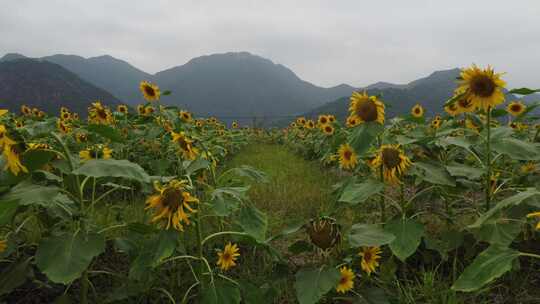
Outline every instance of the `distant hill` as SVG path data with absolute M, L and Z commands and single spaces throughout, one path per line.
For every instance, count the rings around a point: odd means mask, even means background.
M 21 105 L 25 104 L 32 107 L 36 107 L 49 113 L 57 114 L 60 107 L 65 106 L 83 116 L 86 114 L 88 105 L 95 100 L 100 100 L 107 104 L 118 104 L 119 100 L 109 93 L 81 79 L 75 74 L 56 64 L 45 61 L 21 58 L 16 58 L 0 59 L 0 108 L 7 108 L 12 111 L 19 111 Z
M 389 117 L 410 113 L 410 109 L 417 103 L 421 104 L 426 110 L 426 116 L 432 116 L 441 112 L 445 101 L 451 97 L 456 86 L 456 79 L 459 75 L 461 69 L 453 69 L 434 72 L 428 76 L 411 82 L 404 85 L 397 85 L 380 82 L 374 85 L 366 87 L 368 94 L 373 95 L 380 95 L 387 106 L 386 111 L 386 116 Z M 315 117 L 323 113 L 334 113 L 338 118 L 343 119 L 348 115 L 349 96 L 344 96 L 306 113 L 305 115 L 309 117 Z M 536 100 L 540 100 L 540 95 L 536 94 L 521 98 L 511 95 L 506 96 L 508 100 L 522 99 L 527 103 Z

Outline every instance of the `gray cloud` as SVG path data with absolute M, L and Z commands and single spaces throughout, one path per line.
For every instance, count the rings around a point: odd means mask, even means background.
M 424 76 L 434 70 L 468 65 L 474 63 L 481 65 L 491 64 L 499 71 L 507 72 L 505 78 L 511 86 L 540 87 L 537 74 L 540 69 L 540 2 L 536 0 L 501 1 L 497 0 L 459 0 L 447 1 L 425 0 L 393 1 L 341 0 L 250 1 L 246 0 L 151 1 L 103 0 L 86 1 L 64 0 L 3 0 L 0 12 L 0 53 L 17 52 L 36 57 L 58 53 L 78 54 L 86 57 L 107 54 L 123 59 L 148 72 L 154 72 L 187 62 L 191 58 L 207 54 L 231 51 L 249 51 L 289 67 L 305 80 L 326 86 L 347 83 L 358 86 L 381 80 L 402 83 Z

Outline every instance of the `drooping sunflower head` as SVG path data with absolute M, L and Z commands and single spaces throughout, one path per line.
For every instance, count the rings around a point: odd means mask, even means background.
M 333 247 L 341 241 L 341 236 L 340 227 L 337 223 L 335 219 L 328 217 L 323 217 L 315 219 L 311 219 L 307 227 L 307 233 L 312 243 L 319 248 L 323 250 L 327 250 Z
M 376 269 L 379 265 L 379 264 L 378 260 L 382 257 L 380 257 L 381 249 L 378 247 L 363 247 L 359 254 L 361 257 L 361 268 L 369 275 L 376 270 Z
M 341 168 L 347 170 L 351 170 L 355 168 L 358 163 L 358 158 L 356 153 L 352 147 L 348 144 L 342 144 L 339 149 L 338 151 L 339 159 L 339 163 Z
M 522 102 L 518 101 L 513 101 L 509 103 L 506 109 L 509 114 L 513 116 L 518 116 L 525 112 L 526 108 L 526 107 Z
M 21 108 L 21 112 L 24 116 L 28 116 L 32 114 L 32 110 L 27 106 L 26 105 L 22 105 Z
M 333 126 L 329 124 L 328 124 L 321 126 L 321 130 L 322 130 L 324 134 L 328 136 L 333 135 L 335 130 Z
M 344 266 L 340 268 L 340 274 L 341 276 L 338 284 L 335 290 L 339 293 L 345 293 L 350 290 L 354 287 L 354 281 L 355 275 L 351 268 Z
M 329 119 L 327 115 L 319 115 L 318 118 L 318 122 L 320 125 L 324 125 L 328 123 L 329 123 Z
M 368 96 L 366 92 L 361 93 L 359 92 L 353 92 L 350 98 L 350 104 L 349 111 L 351 117 L 355 117 L 359 123 L 368 122 L 376 122 L 382 124 L 384 123 L 385 107 L 383 103 L 375 96 Z
M 237 259 L 240 255 L 238 246 L 229 242 L 224 248 L 223 250 L 217 253 L 218 257 L 218 260 L 216 264 L 223 270 L 226 271 L 231 268 L 235 266 L 236 266 L 236 261 Z
M 180 117 L 182 121 L 187 122 L 191 122 L 192 120 L 192 114 L 190 112 L 183 110 L 179 112 L 179 117 Z
M 196 212 L 194 205 L 199 203 L 198 199 L 190 194 L 186 189 L 187 181 L 171 180 L 169 183 L 162 187 L 157 181 L 154 185 L 155 190 L 157 193 L 149 197 L 146 202 L 146 209 L 154 209 L 154 215 L 151 222 L 162 222 L 165 229 L 173 228 L 179 231 L 183 231 L 184 227 L 183 225 L 189 225 L 190 221 L 189 218 L 191 214 Z
M 128 109 L 127 105 L 125 105 L 121 104 L 123 105 L 118 105 L 117 108 L 117 112 L 124 114 L 128 114 Z
M 423 107 L 419 104 L 416 104 L 411 110 L 411 115 L 416 118 L 424 117 L 423 116 L 425 111 Z
M 20 153 L 19 149 L 16 144 L 7 144 L 4 141 L 3 148 L 3 156 L 5 160 L 6 164 L 5 165 L 4 170 L 9 169 L 16 177 L 21 172 L 28 173 L 28 169 L 21 163 L 20 158 Z
M 195 160 L 199 152 L 197 148 L 193 147 L 193 140 L 192 140 L 186 136 L 184 132 L 178 132 L 180 133 L 172 132 L 171 131 L 172 142 L 176 143 L 178 145 L 179 151 L 185 159 L 191 160 Z
M 401 177 L 405 174 L 408 169 L 412 164 L 410 160 L 403 152 L 399 147 L 399 145 L 382 145 L 373 161 L 373 168 L 379 168 L 381 165 L 383 169 L 383 176 L 385 181 L 390 184 L 399 184 Z
M 88 109 L 89 114 L 88 119 L 90 123 L 97 124 L 101 124 L 108 125 L 112 123 L 113 122 L 113 118 L 111 110 L 107 107 L 103 105 L 100 101 L 95 101 L 97 102 L 92 103 L 90 107 Z
M 145 100 L 150 101 L 150 102 L 159 100 L 161 94 L 158 86 L 149 82 L 145 81 L 142 81 L 139 86 Z
M 106 146 L 101 144 L 97 144 L 79 152 L 79 157 L 80 157 L 82 161 L 86 161 L 94 159 L 110 159 L 112 156 L 113 150 L 112 150 Z
M 456 94 L 465 94 L 476 107 L 486 111 L 490 108 L 492 108 L 504 102 L 504 94 L 502 90 L 506 84 L 501 78 L 501 74 L 495 73 L 493 69 L 489 66 L 485 69 L 481 69 L 474 64 L 470 67 L 462 70 L 460 75 L 461 79 L 459 82 L 459 86 L 456 90 Z

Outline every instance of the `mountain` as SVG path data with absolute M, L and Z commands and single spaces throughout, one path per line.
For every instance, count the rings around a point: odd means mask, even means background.
M 0 62 L 0 108 L 7 108 L 12 111 L 18 112 L 22 104 L 38 108 L 47 112 L 57 114 L 61 106 L 66 106 L 71 110 L 84 116 L 90 103 L 96 100 L 100 100 L 109 105 L 119 104 L 119 100 L 109 93 L 83 80 L 73 73 L 54 63 L 30 59 L 12 58 L 8 61 L 4 58 Z
M 76 74 L 81 78 L 86 81 L 109 92 L 126 103 L 131 104 L 136 104 L 142 102 L 143 100 L 139 90 L 139 83 L 143 80 L 151 80 L 153 76 L 136 68 L 125 61 L 117 59 L 108 55 L 86 58 L 74 55 L 66 55 L 59 54 L 51 56 L 43 57 L 40 59 L 48 61 L 59 65 Z
M 280 64 L 275 64 L 271 61 L 245 52 L 235 53 L 217 54 L 195 58 L 184 65 L 176 67 L 157 73 L 154 79 L 162 87 L 173 92 L 172 96 L 164 98 L 165 103 L 181 105 L 196 113 L 220 116 L 270 116 L 289 115 L 302 112 L 344 95 L 350 94 L 354 89 L 346 84 L 330 88 L 322 88 L 300 79 L 294 72 Z

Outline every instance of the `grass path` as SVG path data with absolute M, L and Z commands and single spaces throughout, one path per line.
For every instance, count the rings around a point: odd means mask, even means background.
M 331 200 L 331 186 L 337 182 L 337 176 L 330 172 L 324 172 L 318 162 L 307 161 L 290 151 L 285 146 L 256 143 L 247 147 L 230 160 L 228 167 L 247 165 L 251 166 L 266 173 L 270 179 L 269 183 L 254 185 L 250 191 L 250 197 L 256 206 L 268 214 L 271 232 L 274 233 L 291 223 L 319 215 Z

